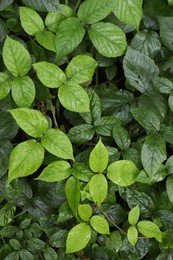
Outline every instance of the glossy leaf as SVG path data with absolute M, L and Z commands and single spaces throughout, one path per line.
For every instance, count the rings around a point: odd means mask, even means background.
M 153 238 L 153 237 L 159 242 L 161 242 L 162 238 L 162 234 L 160 230 L 156 224 L 150 221 L 140 221 L 139 223 L 138 221 L 137 227 L 139 231 L 140 232 L 145 236 L 149 238 Z
M 172 191 L 173 187 L 173 176 L 171 175 L 169 176 L 168 177 L 166 181 L 166 191 L 169 199 L 172 204 L 173 204 L 173 195 Z
M 42 0 L 38 1 L 32 0 L 22 0 L 23 3 L 29 7 L 37 11 L 43 12 L 48 11 L 52 11 L 57 12 L 61 11 L 61 10 L 60 6 L 59 1 L 49 0 Z
M 109 227 L 108 223 L 103 217 L 95 215 L 96 216 L 92 216 L 91 220 L 90 218 L 90 223 L 93 229 L 97 232 L 101 234 L 110 234 Z
M 12 222 L 14 215 L 14 211 L 15 213 L 16 208 L 12 202 L 8 201 L 5 205 L 1 207 L 0 212 L 0 226 L 2 227 L 6 226 L 10 223 Z
M 130 226 L 127 231 L 127 235 L 128 241 L 133 245 L 131 246 L 135 246 L 138 240 L 138 232 L 135 226 Z
M 71 142 L 76 144 L 79 145 L 83 144 L 89 141 L 93 138 L 94 134 L 94 131 L 92 126 L 87 124 L 81 124 L 83 125 L 76 126 L 70 129 L 68 135 L 69 138 Z
M 128 149 L 131 143 L 131 141 L 128 131 L 124 128 L 118 125 L 114 127 L 113 130 L 113 137 L 116 143 L 121 150 L 124 150 Z
M 78 208 L 78 213 L 81 219 L 85 221 L 89 221 L 89 220 L 92 215 L 92 209 L 90 205 L 88 204 L 80 204 Z
M 15 108 L 17 109 L 13 109 L 9 110 L 13 117 L 16 121 L 20 128 L 24 131 L 29 135 L 38 138 L 36 137 L 41 137 L 44 132 L 48 129 L 48 122 L 45 116 L 39 111 L 27 108 Z
M 170 94 L 173 90 L 173 84 L 169 79 L 161 77 L 154 77 L 152 81 L 155 88 L 157 90 L 161 93 L 166 94 Z
M 37 170 L 41 165 L 43 161 L 44 155 L 44 150 L 40 143 L 38 143 L 34 140 L 28 140 L 17 145 L 13 150 L 10 156 L 9 170 L 8 177 L 8 183 L 9 183 L 13 180 L 20 177 L 24 177 L 32 174 L 37 171 Z
M 55 45 L 55 34 L 51 33 L 53 32 L 47 31 L 40 31 L 36 33 L 35 37 L 38 43 L 46 49 L 51 51 L 56 52 Z
M 93 175 L 93 173 L 86 165 L 82 163 L 77 162 L 73 164 L 72 172 L 71 172 L 73 176 L 80 180 L 84 182 L 89 182 L 89 181 Z
M 102 117 L 97 119 L 94 123 L 94 128 L 97 133 L 104 136 L 111 136 L 112 134 L 113 127 L 116 125 L 120 125 L 121 123 L 121 122 L 118 118 L 111 116 L 104 116 Z
M 0 176 L 4 175 L 6 172 L 8 168 L 9 162 L 9 157 L 11 152 L 13 148 L 13 145 L 9 142 L 11 141 L 5 140 L 1 140 L 0 143 L 0 166 L 1 164 L 0 172 Z
M 138 223 L 140 213 L 139 206 L 140 205 L 136 205 L 135 207 L 130 210 L 128 217 L 128 222 L 129 220 L 130 225 L 136 225 L 137 221 Z
M 173 51 L 172 38 L 173 21 L 173 17 L 166 17 L 160 16 L 158 19 L 160 27 L 160 36 L 163 43 L 170 51 Z
M 73 153 L 72 146 L 69 139 L 68 138 L 61 130 L 57 129 L 48 129 L 42 137 L 41 140 L 41 142 L 43 146 L 47 151 L 56 156 L 65 159 L 72 159 L 73 161 Z

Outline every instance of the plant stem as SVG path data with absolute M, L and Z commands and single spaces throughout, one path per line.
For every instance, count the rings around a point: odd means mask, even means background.
M 54 122 L 55 128 L 58 128 L 58 124 L 56 119 L 55 110 L 53 104 L 52 105 L 52 100 L 50 100 L 50 102 L 51 110 Z
M 81 2 L 81 0 L 78 0 L 78 1 L 75 7 L 74 12 L 76 12 Z

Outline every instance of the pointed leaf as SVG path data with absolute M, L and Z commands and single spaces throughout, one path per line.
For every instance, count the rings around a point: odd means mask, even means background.
M 28 140 L 17 145 L 13 150 L 10 156 L 9 170 L 8 177 L 8 183 L 17 178 L 22 177 L 28 176 L 37 171 L 37 170 L 41 165 L 43 161 L 44 155 L 44 150 L 40 143 L 39 143 L 34 140 Z
M 29 7 L 33 9 L 41 12 L 50 11 L 56 12 L 60 12 L 61 10 L 60 6 L 59 1 L 49 0 L 41 0 L 37 1 L 33 0 L 22 0 L 23 3 Z
M 121 125 L 121 121 L 117 118 L 113 116 L 105 116 L 98 118 L 94 123 L 94 128 L 97 134 L 105 136 L 112 136 L 112 131 L 114 126 L 117 125 Z
M 77 162 L 73 164 L 73 167 L 71 172 L 73 176 L 80 180 L 84 182 L 89 182 L 89 181 L 93 175 L 93 173 L 86 165 L 82 163 Z
M 72 159 L 73 161 L 73 152 L 71 143 L 67 136 L 60 130 L 58 129 L 48 129 L 42 137 L 41 140 L 41 142 L 44 148 L 49 152 L 57 156 L 58 157 L 65 159 Z
M 154 223 L 150 221 L 140 221 L 139 223 L 138 221 L 137 227 L 139 231 L 140 232 L 146 237 L 150 238 L 154 238 L 159 242 L 163 241 L 162 240 L 162 234 L 158 226 Z
M 135 226 L 131 226 L 128 228 L 127 235 L 128 241 L 133 245 L 131 246 L 135 246 L 138 240 L 138 232 Z
M 20 128 L 27 133 L 27 134 L 36 138 L 41 137 L 44 132 L 48 129 L 48 122 L 45 116 L 39 111 L 27 108 L 15 108 L 17 109 L 13 109 L 9 110 L 13 117 L 16 121 Z
M 90 219 L 90 223 L 93 229 L 97 232 L 101 234 L 110 234 L 108 222 L 102 217 L 100 216 L 94 216 Z
M 124 128 L 118 125 L 114 127 L 113 130 L 113 137 L 115 141 L 121 150 L 125 150 L 129 148 L 131 143 L 131 141 L 128 131 Z
M 35 36 L 38 43 L 46 49 L 50 50 L 51 51 L 56 52 L 55 45 L 55 34 L 51 33 L 53 32 L 47 31 L 39 31 L 41 32 L 37 32 Z
M 89 220 L 92 215 L 92 209 L 90 205 L 88 204 L 80 204 L 78 208 L 78 212 L 81 219 L 85 221 L 89 221 Z
M 71 142 L 76 144 L 79 145 L 83 144 L 89 141 L 93 138 L 94 134 L 94 131 L 92 126 L 87 124 L 81 124 L 81 125 L 73 127 L 69 130 L 68 136 Z
M 10 91 L 12 87 L 12 82 L 9 78 L 9 76 L 5 73 L 0 72 L 0 100 L 6 97 Z
M 137 205 L 131 209 L 128 216 L 128 220 L 131 226 L 132 225 L 136 225 L 137 221 L 138 223 L 140 212 L 139 205 Z

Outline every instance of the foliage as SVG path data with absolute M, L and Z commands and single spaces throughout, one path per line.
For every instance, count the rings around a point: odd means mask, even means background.
M 173 0 L 138 0 L 134 1 L 106 0 L 64 0 L 19 1 L 9 0 L 0 2 L 0 142 L 0 259 L 8 260 L 13 259 L 92 259 L 172 259 L 173 255 L 173 154 L 173 44 Z

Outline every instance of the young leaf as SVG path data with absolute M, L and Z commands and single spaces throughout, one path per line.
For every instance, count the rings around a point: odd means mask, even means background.
M 15 108 L 17 109 L 13 109 L 9 110 L 13 117 L 16 121 L 20 128 L 27 133 L 27 134 L 36 138 L 41 137 L 44 132 L 48 129 L 48 122 L 45 116 L 39 111 L 27 108 Z
M 100 206 L 101 204 L 105 199 L 107 195 L 108 185 L 107 181 L 104 175 L 102 174 L 95 174 L 91 179 L 89 183 L 89 191 L 94 202 L 98 204 Z
M 68 234 L 66 244 L 66 253 L 72 253 L 77 252 L 81 250 L 86 247 L 86 246 L 90 240 L 91 236 L 91 230 L 90 226 L 85 223 L 80 223 L 72 228 Z
M 146 237 L 150 238 L 154 238 L 159 242 L 163 241 L 162 240 L 162 233 L 156 224 L 150 221 L 140 221 L 139 223 L 138 221 L 137 227 L 140 233 Z
M 160 27 L 160 36 L 163 44 L 171 51 L 173 51 L 172 38 L 173 21 L 173 17 L 169 17 L 159 16 L 158 19 Z
M 69 177 L 71 173 L 69 170 L 71 167 L 69 163 L 65 161 L 56 161 L 51 163 L 41 172 L 41 173 L 36 179 L 36 180 L 40 180 L 48 182 L 54 182 L 63 180 Z
M 90 223 L 93 229 L 97 232 L 101 234 L 110 234 L 109 226 L 108 223 L 103 217 L 95 215 L 96 216 L 94 216 L 90 219 Z
M 24 77 L 18 77 L 13 80 L 12 89 L 12 96 L 16 104 L 20 107 L 30 107 L 35 97 L 35 87 L 34 83 L 31 78 L 27 76 L 22 76 Z
M 130 226 L 127 231 L 127 235 L 128 241 L 133 245 L 131 246 L 135 246 L 138 240 L 138 232 L 135 226 Z
M 81 83 L 83 83 L 92 79 L 96 66 L 97 68 L 98 63 L 91 57 L 87 55 L 78 55 L 74 57 L 69 64 L 66 69 L 66 74 L 67 76 L 70 80 L 80 84 Z
M 124 128 L 118 125 L 114 127 L 113 130 L 113 137 L 115 141 L 121 150 L 124 150 L 128 149 L 131 143 L 131 141 L 128 131 Z
M 154 77 L 152 81 L 153 84 L 156 90 L 157 90 L 161 93 L 166 94 L 170 94 L 173 90 L 173 85 L 172 81 L 169 80 L 169 79 L 161 77 Z
M 138 31 L 139 29 L 139 25 L 142 18 L 142 5 L 143 1 L 142 0 L 138 0 L 134 2 L 130 0 L 123 1 L 119 0 L 115 0 L 114 5 L 115 6 L 113 11 L 117 18 L 123 22 L 132 26 Z
M 52 63 L 44 61 L 43 61 L 41 62 L 40 62 L 33 64 L 34 69 L 36 70 L 37 76 L 42 83 L 47 87 L 52 88 L 57 88 L 63 84 L 66 80 L 66 77 L 64 73 L 59 67 Z
M 89 36 L 94 46 L 100 54 L 101 54 L 106 57 L 115 57 L 122 56 L 124 53 L 126 49 L 127 44 L 126 42 L 126 38 L 124 32 L 117 26 L 111 23 L 109 23 L 99 22 L 92 25 L 88 31 L 89 35 Z
M 26 7 L 20 7 L 20 16 L 21 24 L 24 30 L 30 35 L 35 35 L 37 32 L 45 30 L 44 29 L 44 25 L 43 21 L 41 17 L 37 12 L 30 8 Z
M 12 82 L 9 78 L 9 76 L 5 73 L 0 72 L 0 100 L 6 97 L 10 91 L 12 87 Z
M 73 156 L 73 152 L 71 143 L 67 136 L 60 130 L 58 129 L 48 129 L 42 137 L 41 140 L 41 142 L 44 148 L 49 152 L 53 154 L 58 157 L 65 159 L 74 159 Z
M 172 204 L 173 204 L 173 192 L 172 194 L 173 186 L 173 176 L 171 175 L 167 177 L 166 184 L 166 191 L 169 199 Z
M 108 152 L 106 148 L 100 139 L 99 141 L 91 152 L 90 155 L 89 160 L 89 164 L 92 171 L 97 172 L 103 172 L 106 168 L 108 164 Z
M 74 216 L 77 218 L 78 218 L 78 208 L 80 200 L 80 191 L 79 180 L 72 176 L 67 180 L 66 184 L 65 189 L 66 196 L 69 206 L 70 207 L 72 211 Z
M 51 51 L 56 52 L 55 45 L 55 34 L 51 33 L 53 32 L 47 31 L 40 31 L 36 33 L 35 37 L 38 43 L 46 49 L 50 50 Z
M 131 226 L 132 225 L 136 225 L 137 221 L 138 223 L 140 212 L 139 205 L 137 205 L 131 209 L 128 216 L 128 220 Z
M 114 126 L 116 125 L 120 125 L 121 123 L 121 121 L 117 118 L 113 116 L 105 116 L 98 118 L 94 123 L 94 128 L 97 133 L 97 134 L 105 136 L 112 136 L 112 131 Z
M 17 178 L 22 177 L 28 176 L 37 171 L 37 170 L 41 165 L 43 161 L 44 155 L 44 150 L 40 143 L 39 143 L 34 140 L 29 140 L 19 144 L 15 147 L 11 153 L 10 158 L 9 168 L 8 179 L 8 183 Z
M 106 2 L 103 0 L 85 0 L 80 6 L 77 14 L 79 19 L 86 24 L 92 24 L 97 22 L 105 18 L 112 10 L 113 4 L 112 0 L 107 0 Z
M 92 209 L 90 205 L 88 204 L 80 204 L 78 208 L 78 213 L 81 219 L 85 221 L 89 221 L 89 220 L 92 215 Z
M 70 81 L 59 87 L 58 95 L 60 102 L 65 108 L 71 111 L 78 112 L 89 112 L 90 108 L 89 107 L 90 102 L 89 99 L 87 92 L 79 85 L 76 83 Z
M 87 124 L 83 124 L 78 126 L 72 127 L 69 131 L 68 136 L 71 142 L 76 144 L 79 145 L 83 144 L 89 141 L 93 138 L 94 134 L 94 131 L 92 126 Z
M 15 76 L 23 76 L 26 74 L 27 74 L 31 67 L 31 58 L 28 51 L 26 49 L 21 43 L 15 40 L 14 40 L 7 36 L 7 37 L 5 41 L 2 54 L 3 54 L 3 59 L 4 63 L 9 71 Z
M 107 177 L 114 183 L 120 186 L 125 187 L 132 185 L 135 181 L 140 171 L 133 162 L 126 160 L 119 160 L 109 165 L 108 168 Z

